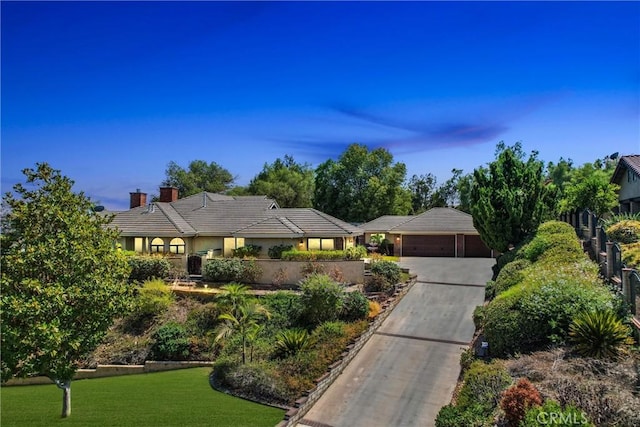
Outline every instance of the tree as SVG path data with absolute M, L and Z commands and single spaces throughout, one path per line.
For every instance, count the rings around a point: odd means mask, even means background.
M 598 216 L 602 216 L 618 205 L 618 196 L 619 186 L 610 182 L 616 163 L 606 157 L 602 160 L 598 160 L 593 163 L 586 163 L 580 167 L 572 170 L 560 202 L 560 212 L 567 212 L 579 209 L 589 209 Z
M 383 215 L 407 215 L 411 209 L 411 194 L 403 185 L 406 174 L 406 166 L 402 163 L 393 163 L 393 155 L 383 147 L 369 151 L 365 145 L 351 144 L 337 161 L 329 160 L 318 166 L 316 173 L 314 200 L 314 207 L 329 214 L 349 222 L 366 222 Z
M 169 162 L 165 171 L 166 178 L 162 183 L 163 186 L 172 186 L 177 187 L 180 197 L 186 197 L 204 191 L 216 193 L 230 189 L 235 179 L 230 172 L 214 162 L 208 163 L 203 160 L 194 160 L 189 163 L 188 169 L 183 168 L 173 161 Z
M 414 174 L 409 181 L 407 185 L 407 189 L 411 194 L 411 210 L 412 214 L 418 214 L 423 212 L 432 207 L 431 203 L 434 195 L 436 183 L 436 177 L 430 173 L 418 176 Z
M 265 195 L 276 200 L 280 207 L 287 208 L 308 207 L 312 207 L 314 188 L 314 170 L 307 164 L 300 164 L 296 163 L 292 156 L 286 155 L 283 160 L 278 158 L 273 164 L 265 164 L 262 171 L 255 177 L 251 181 L 247 188 L 247 193 L 255 195 Z
M 545 197 L 545 188 L 542 174 L 543 165 L 537 158 L 537 153 L 533 151 L 526 162 L 520 143 L 516 143 L 513 147 L 506 147 L 503 143 L 499 143 L 496 150 L 496 160 L 489 164 L 488 168 L 480 167 L 474 171 L 474 183 L 472 187 L 470 200 L 474 226 L 478 231 L 482 240 L 488 246 L 501 252 L 507 251 L 511 245 L 516 245 L 537 228 L 547 214 L 548 210 L 544 203 Z
M 230 312 L 221 314 L 218 319 L 224 321 L 218 329 L 218 333 L 214 341 L 218 342 L 236 333 L 240 334 L 242 341 L 242 363 L 246 364 L 246 349 L 247 343 L 253 343 L 261 327 L 259 321 L 266 317 L 270 317 L 269 311 L 254 299 L 250 299 L 237 306 L 237 310 L 235 314 Z
M 62 418 L 69 416 L 71 411 L 70 386 L 79 360 L 98 345 L 115 317 L 127 308 L 131 296 L 127 282 L 130 268 L 125 257 L 115 249 L 116 231 L 108 227 L 111 218 L 94 212 L 94 203 L 83 194 L 72 192 L 73 181 L 65 177 L 45 163 L 38 163 L 36 169 L 25 169 L 26 185 L 18 184 L 14 186 L 15 195 L 6 192 L 2 201 L 8 209 L 2 220 L 1 253 L 3 272 L 1 280 L 0 314 L 1 318 L 2 380 L 34 374 L 44 375 L 52 379 L 63 392 Z

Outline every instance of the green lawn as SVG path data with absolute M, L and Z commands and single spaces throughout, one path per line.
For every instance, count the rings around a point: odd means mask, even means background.
M 0 423 L 2 427 L 19 426 L 49 426 L 54 425 L 77 426 L 154 426 L 213 426 L 217 427 L 258 426 L 274 426 L 283 419 L 284 410 L 261 405 L 230 396 L 212 389 L 207 381 L 211 368 L 193 368 L 166 372 L 74 381 L 71 388 L 72 412 L 69 418 L 61 420 L 62 392 L 53 385 L 17 386 L 1 388 L 1 408 Z

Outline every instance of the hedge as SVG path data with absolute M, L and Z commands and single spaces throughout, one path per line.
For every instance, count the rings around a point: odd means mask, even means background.
M 142 282 L 153 279 L 164 279 L 168 277 L 171 266 L 170 262 L 161 256 L 149 255 L 136 255 L 132 256 L 128 256 L 128 260 L 131 270 L 129 277 L 129 282 Z
M 336 260 L 346 260 L 345 251 L 339 250 L 306 251 L 299 251 L 294 249 L 294 250 L 283 251 L 281 255 L 281 259 L 287 261 L 313 261 Z

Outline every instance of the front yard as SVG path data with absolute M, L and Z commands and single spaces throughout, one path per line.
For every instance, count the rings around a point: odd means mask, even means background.
M 218 427 L 263 426 L 273 427 L 283 418 L 284 410 L 258 404 L 224 394 L 213 389 L 209 383 L 210 368 L 193 368 L 166 372 L 76 381 L 72 383 L 72 416 L 65 419 L 60 418 L 60 407 L 61 391 L 54 385 L 2 387 L 1 412 L 0 422 L 3 426 L 30 427 L 59 425 L 115 427 L 132 426 L 140 427 L 173 426 L 214 426 Z

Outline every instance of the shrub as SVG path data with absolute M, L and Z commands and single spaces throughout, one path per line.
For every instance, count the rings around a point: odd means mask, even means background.
M 290 328 L 298 324 L 302 311 L 302 307 L 299 295 L 289 292 L 281 291 L 262 296 L 260 301 L 272 315 L 265 325 L 266 329 L 281 330 Z
M 275 366 L 268 362 L 257 362 L 248 364 L 232 365 L 230 369 L 223 365 L 218 368 L 219 375 L 224 374 L 223 380 L 226 385 L 232 389 L 241 391 L 243 396 L 259 401 L 268 401 L 283 404 L 287 404 L 291 397 L 282 381 L 277 376 Z
M 454 405 L 448 404 L 440 409 L 436 418 L 435 423 L 435 427 L 488 427 L 493 425 L 483 409 L 480 405 L 475 405 L 465 408 L 464 409 Z
M 499 294 L 522 281 L 523 277 L 523 271 L 532 264 L 530 261 L 525 259 L 518 259 L 504 266 L 496 278 L 494 287 L 495 291 L 495 296 Z
M 262 249 L 261 246 L 250 244 L 246 245 L 233 250 L 233 257 L 246 258 L 250 257 L 254 258 L 258 257 Z
M 367 251 L 365 246 L 359 245 L 358 246 L 354 246 L 346 248 L 344 251 L 344 255 L 346 260 L 359 260 L 367 256 Z
M 356 291 L 346 293 L 342 310 L 339 317 L 346 322 L 350 322 L 367 318 L 369 311 L 369 301 L 360 291 Z
M 486 415 L 490 415 L 497 406 L 500 400 L 502 391 L 506 389 L 511 383 L 511 378 L 505 367 L 499 362 L 486 363 L 478 360 L 473 362 L 465 373 L 463 379 L 463 385 L 458 396 L 457 406 L 463 409 L 472 407 L 476 404 L 480 405 Z
M 274 259 L 279 259 L 282 257 L 282 253 L 286 251 L 289 251 L 293 249 L 293 245 L 281 244 L 270 247 L 268 250 L 268 254 L 269 258 Z
M 552 256 L 556 259 L 564 262 L 584 257 L 584 253 L 581 245 L 574 231 L 570 234 L 561 233 L 549 234 L 538 234 L 528 243 L 522 247 L 519 256 L 531 262 L 535 262 L 544 255 L 547 259 Z
M 196 334 L 201 336 L 206 334 L 206 333 L 214 330 L 218 324 L 218 317 L 221 313 L 217 303 L 209 302 L 192 309 L 187 315 L 187 321 L 186 323 L 189 330 Z
M 376 275 L 380 275 L 384 277 L 390 284 L 394 285 L 398 283 L 400 279 L 401 270 L 398 264 L 394 262 L 390 261 L 379 261 L 372 264 L 371 269 L 372 274 Z
M 460 362 L 461 370 L 463 374 L 468 370 L 472 363 L 476 360 L 474 352 L 474 348 L 466 348 L 462 353 L 460 358 Z
M 541 224 L 540 225 L 537 230 L 537 234 L 547 235 L 556 234 L 562 234 L 571 236 L 575 236 L 575 231 L 573 227 L 569 224 L 565 222 L 561 221 L 548 221 Z
M 381 292 L 387 294 L 391 294 L 395 288 L 395 285 L 387 280 L 385 276 L 379 274 L 375 274 L 366 278 L 365 289 L 366 292 Z
M 640 242 L 634 243 L 621 245 L 622 251 L 622 259 L 625 264 L 626 265 L 631 268 L 636 268 L 636 269 L 640 267 Z
M 315 261 L 310 261 L 304 265 L 301 269 L 301 271 L 302 275 L 306 277 L 313 274 L 324 274 L 326 269 L 324 265 L 319 263 Z
M 168 277 L 171 266 L 170 262 L 161 256 L 141 255 L 128 257 L 128 261 L 132 271 L 129 276 L 129 282 L 141 282 L 153 279 L 164 279 Z
M 620 356 L 624 346 L 632 343 L 629 328 L 619 319 L 613 311 L 609 310 L 604 311 L 584 312 L 578 314 L 573 320 L 569 328 L 569 334 L 571 342 L 575 345 L 575 349 L 580 355 L 590 357 L 616 359 Z
M 133 302 L 131 311 L 125 320 L 125 329 L 132 330 L 138 332 L 146 328 L 151 321 L 164 312 L 173 304 L 175 298 L 170 288 L 164 281 L 158 279 L 145 282 L 137 291 L 137 294 Z
M 152 337 L 155 341 L 152 347 L 152 352 L 156 360 L 185 360 L 189 354 L 189 340 L 186 330 L 183 325 L 175 322 L 169 322 L 159 327 Z
M 282 331 L 277 335 L 274 343 L 275 351 L 275 356 L 281 358 L 294 355 L 301 351 L 308 349 L 312 343 L 310 337 L 305 329 L 296 328 Z
M 287 251 L 283 251 L 281 257 L 282 260 L 293 261 L 310 261 L 333 260 L 345 260 L 345 252 L 341 250 L 298 251 L 294 249 Z
M 496 282 L 492 280 L 486 283 L 485 290 L 485 300 L 489 301 L 495 298 L 496 294 L 496 290 L 495 285 L 496 287 Z
M 549 425 L 561 427 L 573 427 L 577 426 L 590 427 L 595 427 L 589 420 L 584 412 L 577 409 L 576 407 L 568 405 L 563 408 L 555 401 L 551 400 L 546 400 L 542 406 L 535 406 L 527 410 L 524 419 L 520 422 L 520 427 L 538 427 L 541 425 Z
M 303 308 L 302 315 L 303 320 L 308 326 L 312 327 L 327 321 L 331 321 L 337 319 L 344 305 L 344 290 L 339 284 L 331 280 L 327 275 L 312 274 L 301 282 L 301 304 Z
M 622 220 L 606 228 L 606 234 L 610 240 L 624 244 L 634 243 L 640 241 L 640 220 Z
M 500 405 L 510 426 L 514 427 L 518 427 L 520 423 L 524 418 L 528 410 L 535 406 L 540 406 L 543 400 L 541 394 L 529 380 L 525 378 L 520 378 L 517 383 L 506 390 L 503 395 Z
M 255 282 L 262 272 L 261 268 L 252 260 L 244 260 L 237 258 L 215 258 L 207 261 L 203 268 L 203 278 L 208 281 L 221 282 L 241 282 L 250 283 Z
M 381 312 L 381 308 L 380 304 L 376 301 L 369 301 L 369 309 L 368 316 L 366 316 L 370 319 L 373 319 Z
M 490 345 L 491 355 L 499 356 L 532 350 L 567 338 L 569 325 L 576 314 L 581 311 L 612 308 L 614 298 L 598 279 L 597 266 L 589 262 L 582 262 L 562 265 L 539 263 L 527 270 L 522 282 L 499 295 L 486 306 L 484 328 L 485 336 Z
M 485 306 L 480 305 L 475 308 L 473 314 L 473 319 L 476 330 L 478 330 L 482 328 L 484 324 L 485 316 Z

